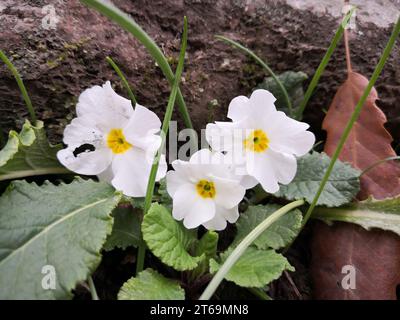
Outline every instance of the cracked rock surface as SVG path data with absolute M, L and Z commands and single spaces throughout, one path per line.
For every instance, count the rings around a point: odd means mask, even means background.
M 214 34 L 221 34 L 237 40 L 255 51 L 278 73 L 288 70 L 303 71 L 311 77 L 320 62 L 341 18 L 342 0 L 166 0 L 113 0 L 114 4 L 129 14 L 154 38 L 175 68 L 178 53 L 184 14 L 189 18 L 189 38 L 187 59 L 181 87 L 197 130 L 213 119 L 224 120 L 230 99 L 240 94 L 249 95 L 253 89 L 264 77 L 263 71 L 241 53 L 214 39 Z M 39 116 L 49 128 L 49 134 L 52 142 L 59 142 L 65 125 L 74 117 L 75 104 L 78 96 L 85 88 L 111 80 L 119 92 L 126 95 L 116 76 L 105 60 L 105 56 L 111 56 L 121 67 L 128 77 L 141 104 L 146 105 L 162 116 L 168 99 L 169 87 L 160 70 L 138 41 L 96 12 L 80 4 L 78 0 L 2 0 L 0 7 L 0 19 L 2 30 L 0 37 L 0 46 L 11 59 L 21 73 Z M 352 3 L 359 6 L 356 23 L 357 29 L 351 33 L 351 51 L 354 69 L 369 77 L 372 72 L 391 32 L 391 28 L 400 10 L 399 0 L 362 1 L 356 0 Z M 389 119 L 388 128 L 395 138 L 395 148 L 400 139 L 400 46 L 398 42 L 376 86 L 380 96 L 379 104 Z M 344 51 L 342 43 L 336 51 L 306 111 L 306 120 L 312 124 L 312 128 L 322 139 L 321 120 L 337 88 L 346 76 Z M 27 113 L 16 84 L 7 69 L 0 65 L 0 125 L 4 134 L 13 128 L 20 128 Z

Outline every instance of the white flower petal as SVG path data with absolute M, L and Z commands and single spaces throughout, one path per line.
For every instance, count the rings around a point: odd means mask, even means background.
M 270 147 L 274 150 L 279 152 L 293 154 L 297 156 L 302 156 L 309 152 L 312 148 L 315 142 L 315 136 L 312 132 L 308 131 L 304 131 L 293 135 L 281 136 L 277 137 L 271 140 Z
M 193 184 L 184 184 L 174 193 L 173 202 L 173 209 L 172 213 L 174 218 L 177 220 L 183 220 L 184 226 L 189 229 L 195 228 L 205 222 L 210 220 L 214 217 L 215 213 L 215 206 L 214 202 L 210 199 L 204 199 L 198 195 Z
M 206 139 L 208 143 L 212 148 L 213 150 L 218 151 L 225 151 L 232 150 L 233 140 L 233 130 L 230 128 L 222 128 L 218 125 L 213 123 L 209 123 L 206 127 Z
M 231 223 L 235 223 L 238 219 L 239 217 L 239 213 L 238 206 L 237 206 L 230 209 L 220 208 L 219 212 L 220 212 L 221 216 L 222 214 L 226 220 Z
M 291 182 L 296 175 L 297 167 L 297 161 L 295 156 L 283 153 L 276 152 L 270 149 L 266 152 L 268 155 L 268 165 L 274 169 L 275 175 L 278 181 L 283 184 L 287 184 Z
M 167 191 L 169 195 L 173 198 L 177 190 L 182 186 L 190 182 L 185 174 L 183 170 L 169 170 L 166 175 L 167 187 Z
M 77 145 L 90 144 L 97 147 L 104 144 L 104 133 L 96 127 L 96 125 L 93 120 L 90 116 L 84 116 L 82 117 L 74 118 L 66 127 L 63 134 L 63 142 L 68 145 Z
M 227 117 L 234 121 L 239 121 L 244 119 L 244 118 L 248 117 L 249 113 L 249 100 L 247 97 L 243 96 L 238 96 L 233 99 L 229 104 Z
M 79 174 L 88 175 L 96 175 L 104 171 L 111 164 L 112 158 L 112 154 L 110 150 L 106 148 L 101 148 L 94 151 L 89 151 L 80 153 L 75 156 L 74 153 L 75 149 L 79 146 L 71 146 L 67 148 L 62 150 L 57 153 L 57 158 L 64 166 L 70 170 Z
M 279 189 L 278 181 L 275 172 L 274 167 L 270 166 L 269 159 L 267 152 L 255 153 L 249 153 L 250 156 L 247 162 L 247 169 L 250 175 L 257 179 L 265 191 L 271 193 L 276 193 Z
M 251 108 L 252 109 L 247 112 L 249 113 L 251 112 L 254 117 L 264 117 L 276 111 L 276 108 L 274 104 L 276 100 L 276 98 L 269 91 L 262 89 L 256 89 L 252 94 L 250 98 L 250 102 Z
M 133 147 L 124 153 L 114 157 L 112 164 L 112 168 L 115 176 L 111 183 L 116 189 L 122 191 L 125 195 L 133 197 L 145 197 L 147 186 L 152 163 L 146 158 L 146 154 L 141 150 Z
M 204 173 L 201 169 L 201 165 L 190 164 L 188 161 L 176 160 L 172 161 L 172 165 L 175 171 L 179 173 L 182 177 L 185 177 L 187 182 L 194 183 L 195 183 L 199 180 L 204 178 Z
M 240 184 L 246 189 L 250 189 L 254 187 L 259 183 L 258 180 L 253 177 L 249 175 L 245 175 L 241 177 Z
M 80 96 L 76 109 L 78 117 L 86 116 L 90 116 L 97 125 L 97 127 L 106 132 L 114 128 L 123 128 L 133 113 L 133 109 L 131 103 L 131 101 L 119 95 L 113 90 L 109 81 L 107 81 L 102 87 L 98 86 L 94 86 L 84 91 Z
M 165 177 L 167 172 L 168 166 L 166 160 L 166 158 L 164 154 L 162 154 L 160 158 L 159 164 L 156 176 L 156 181 L 159 181 Z
M 114 176 L 114 174 L 112 170 L 112 165 L 110 164 L 104 171 L 98 174 L 97 175 L 97 176 L 100 181 L 104 181 L 110 183 L 111 183 L 112 180 Z
M 232 180 L 225 179 L 217 177 L 213 177 L 212 181 L 213 181 L 215 186 L 216 192 L 215 201 L 218 205 L 227 209 L 230 209 L 238 205 L 243 198 L 245 194 L 245 188 L 236 181 Z
M 236 222 L 239 217 L 238 205 L 230 209 L 222 208 L 224 207 L 217 206 L 216 209 L 216 213 L 214 218 L 204 223 L 203 222 L 203 226 L 210 230 L 221 231 L 225 229 L 227 225 L 227 222 L 234 223 Z
M 136 104 L 134 112 L 132 116 L 124 129 L 126 136 L 127 140 L 135 140 L 136 137 L 142 137 L 154 134 L 159 132 L 161 127 L 161 122 L 157 115 L 152 111 L 145 107 L 138 104 Z
M 295 135 L 299 133 L 303 132 L 309 128 L 309 124 L 295 120 L 289 117 L 283 112 L 279 111 L 272 113 L 263 119 L 263 128 L 271 139 L 269 140 L 275 140 L 276 137 Z
M 204 223 L 203 222 L 203 226 L 209 230 L 220 231 L 224 230 L 225 229 L 227 225 L 227 221 L 226 220 L 223 216 L 218 213 L 217 212 L 213 219 L 210 220 Z

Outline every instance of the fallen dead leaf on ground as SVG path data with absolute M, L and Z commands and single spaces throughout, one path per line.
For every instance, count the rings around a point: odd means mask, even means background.
M 349 299 L 353 300 L 364 299 L 396 299 L 396 288 L 400 281 L 400 238 L 393 233 L 376 229 L 369 232 L 356 225 L 336 222 L 332 227 L 318 221 L 314 229 L 311 248 L 312 252 L 311 273 L 314 290 L 314 299 Z M 396 155 L 391 145 L 392 138 L 383 126 L 386 121 L 384 113 L 377 107 L 376 102 L 378 95 L 374 88 L 370 94 L 357 121 L 354 126 L 339 158 L 343 161 L 349 162 L 356 168 L 363 170 L 380 160 Z M 327 132 L 327 140 L 325 146 L 325 153 L 332 155 L 347 123 L 368 82 L 366 78 L 360 74 L 350 71 L 347 80 L 338 90 L 323 123 L 323 127 Z M 361 190 L 357 197 L 359 201 L 371 196 L 377 199 L 383 199 L 400 194 L 400 165 L 393 161 L 382 164 L 369 171 L 361 177 Z M 353 269 L 355 277 L 354 288 L 348 286 L 352 284 L 348 277 Z M 347 271 L 342 269 L 349 265 Z

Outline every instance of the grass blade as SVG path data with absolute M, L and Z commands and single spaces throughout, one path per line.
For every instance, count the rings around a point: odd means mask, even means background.
M 187 44 L 187 20 L 185 16 L 184 21 L 184 30 L 183 32 L 181 48 L 178 65 L 176 70 L 175 79 L 171 91 L 165 115 L 164 117 L 161 132 L 162 142 L 160 147 L 157 153 L 152 166 L 147 187 L 144 205 L 144 215 L 148 212 L 152 201 L 155 185 L 156 174 L 158 169 L 161 156 L 165 143 L 165 138 L 167 134 L 175 103 L 175 102 L 179 88 L 179 84 L 183 70 L 185 56 Z M 136 272 L 137 273 L 143 270 L 144 258 L 145 244 L 142 244 L 139 248 L 138 260 Z
M 0 58 L 6 65 L 9 69 L 13 75 L 18 85 L 30 115 L 31 120 L 35 125 L 37 121 L 37 118 L 30 98 L 24 84 L 22 79 L 19 73 L 15 67 L 7 57 L 1 49 L 0 52 Z
M 345 29 L 350 20 L 350 19 L 354 12 L 356 8 L 354 6 L 346 15 L 343 19 L 332 40 L 328 49 L 325 54 L 314 75 L 307 89 L 303 99 L 296 113 L 296 119 L 302 120 L 303 115 L 304 111 L 319 81 L 319 80 L 323 73 L 332 55 L 343 35 Z
M 396 160 L 400 160 L 400 156 L 392 156 L 378 161 L 374 163 L 365 169 L 364 169 L 360 175 L 361 176 L 363 175 L 377 166 L 386 162 Z
M 110 64 L 117 74 L 122 82 L 123 85 L 127 91 L 131 101 L 133 108 L 136 105 L 137 101 L 129 84 L 125 76 L 118 66 L 111 58 L 107 56 L 106 59 L 109 64 Z
M 290 115 L 291 116 L 293 116 L 293 107 L 290 98 L 286 89 L 282 83 L 276 75 L 268 65 L 252 51 L 239 43 L 235 41 L 225 37 L 223 36 L 217 35 L 214 37 L 225 42 L 239 49 L 248 55 L 252 58 L 266 70 L 267 72 L 274 80 L 280 88 L 285 98 L 286 102 Z
M 170 66 L 166 58 L 159 47 L 157 45 L 145 31 L 131 18 L 126 14 L 114 6 L 101 0 L 81 0 L 81 2 L 93 8 L 115 22 L 125 30 L 132 34 L 136 39 L 142 43 L 157 63 L 160 68 L 172 86 L 175 78 Z M 192 122 L 180 89 L 178 89 L 177 96 L 177 100 L 178 106 L 186 127 L 192 129 L 193 129 Z

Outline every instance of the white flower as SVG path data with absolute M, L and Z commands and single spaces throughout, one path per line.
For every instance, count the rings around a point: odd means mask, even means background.
M 218 230 L 222 230 L 226 228 L 227 222 L 234 223 L 239 218 L 238 206 L 245 193 L 245 188 L 239 183 L 239 179 L 235 176 L 230 168 L 224 161 L 224 155 L 220 153 L 212 153 L 207 149 L 203 149 L 193 154 L 188 162 L 179 160 L 175 160 L 172 164 L 175 171 L 169 171 L 167 174 L 167 190 L 169 194 L 173 199 L 173 217 L 177 220 L 183 220 L 184 226 L 189 229 L 204 225 L 207 229 Z
M 102 180 L 110 182 L 117 190 L 121 190 L 126 196 L 141 197 L 145 196 L 150 171 L 155 154 L 161 143 L 161 138 L 158 134 L 160 130 L 161 122 L 155 113 L 136 103 L 134 111 L 130 101 L 115 93 L 108 81 L 102 86 L 95 86 L 86 90 L 81 94 L 76 108 L 77 116 L 65 129 L 63 142 L 69 147 L 58 152 L 57 156 L 60 162 L 70 170 L 83 175 L 96 175 Z M 165 176 L 167 168 L 165 157 L 162 158 L 157 176 L 157 180 Z
M 228 116 L 233 122 L 217 122 L 213 124 L 208 124 L 206 130 L 206 138 L 213 150 L 226 152 L 232 159 L 236 167 L 236 173 L 243 175 L 242 184 L 247 188 L 252 188 L 259 182 L 267 192 L 274 193 L 279 190 L 279 183 L 286 184 L 290 183 L 296 174 L 297 166 L 296 156 L 301 156 L 309 152 L 315 141 L 315 135 L 308 131 L 309 125 L 287 117 L 283 112 L 277 111 L 274 103 L 276 99 L 270 92 L 261 89 L 253 92 L 250 99 L 244 96 L 239 96 L 233 99 L 229 105 Z

